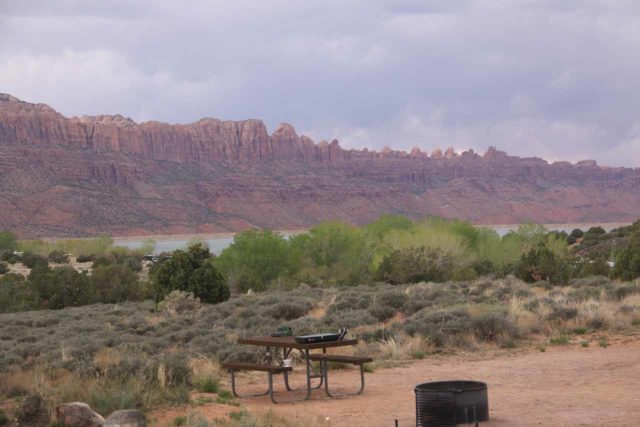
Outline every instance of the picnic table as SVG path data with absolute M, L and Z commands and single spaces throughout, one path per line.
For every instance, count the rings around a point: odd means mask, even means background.
M 364 364 L 373 361 L 367 357 L 333 355 L 327 353 L 327 349 L 341 347 L 358 345 L 358 339 L 344 339 L 332 341 L 309 343 L 298 343 L 293 336 L 280 337 L 266 336 L 238 338 L 238 344 L 251 345 L 261 347 L 265 346 L 268 364 L 235 363 L 231 362 L 222 365 L 231 372 L 232 393 L 237 397 L 248 397 L 269 395 L 274 403 L 282 403 L 274 398 L 273 375 L 278 374 L 283 374 L 285 388 L 289 392 L 296 391 L 290 387 L 288 375 L 292 371 L 292 367 L 273 365 L 273 350 L 281 348 L 283 359 L 288 359 L 292 351 L 296 350 L 300 352 L 305 363 L 306 375 L 306 387 L 297 390 L 306 389 L 306 395 L 301 398 L 286 400 L 290 402 L 308 400 L 313 389 L 320 389 L 324 384 L 326 394 L 330 397 L 336 397 L 362 393 L 364 386 Z M 355 393 L 337 395 L 330 392 L 328 380 L 328 362 L 335 362 L 348 363 L 360 366 L 361 388 Z M 237 394 L 235 384 L 235 372 L 244 370 L 261 371 L 268 373 L 268 390 L 264 393 L 241 396 Z M 320 366 L 319 372 L 312 366 L 312 361 L 318 361 Z M 318 385 L 312 387 L 311 383 L 316 377 L 320 380 Z M 321 353 L 312 353 L 312 350 L 322 350 Z

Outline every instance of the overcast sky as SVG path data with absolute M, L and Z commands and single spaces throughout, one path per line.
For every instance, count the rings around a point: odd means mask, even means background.
M 261 118 L 272 132 L 279 122 L 288 122 L 316 140 L 338 138 L 343 147 L 411 149 L 414 145 L 430 152 L 437 147 L 485 151 L 490 144 L 515 155 L 574 161 L 593 157 L 602 164 L 640 167 L 640 0 L 287 0 L 167 1 L 0 0 L 0 90 L 28 101 L 47 103 L 67 116 L 118 112 L 137 121 L 156 120 L 185 124 L 206 116 L 227 119 Z

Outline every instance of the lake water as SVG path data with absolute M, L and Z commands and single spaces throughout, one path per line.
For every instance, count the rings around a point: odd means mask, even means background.
M 165 252 L 171 252 L 178 249 L 186 249 L 189 240 L 156 240 L 151 236 L 149 237 L 154 240 L 156 244 L 153 253 L 155 255 Z M 202 241 L 206 242 L 211 252 L 218 255 L 233 242 L 233 238 L 216 238 L 212 239 L 202 239 Z M 116 239 L 113 245 L 125 247 L 131 249 L 138 249 L 143 246 L 144 242 L 142 241 L 119 241 Z
M 171 252 L 178 249 L 186 249 L 189 240 L 180 240 L 172 239 L 170 240 L 154 239 L 152 235 L 147 238 L 153 239 L 156 244 L 153 254 L 156 255 L 165 252 Z M 600 225 L 607 231 L 623 224 L 560 224 L 558 225 L 546 225 L 545 227 L 549 230 L 565 231 L 569 233 L 576 228 L 580 228 L 586 231 L 589 227 Z M 202 239 L 208 246 L 211 252 L 218 255 L 233 242 L 233 237 L 220 237 L 222 238 Z M 119 240 L 116 238 L 114 244 L 118 246 L 126 247 L 130 249 L 139 249 L 144 243 L 144 241 Z M 510 231 L 518 228 L 517 224 L 512 226 L 486 226 L 495 230 L 501 237 Z M 292 234 L 282 234 L 287 237 Z

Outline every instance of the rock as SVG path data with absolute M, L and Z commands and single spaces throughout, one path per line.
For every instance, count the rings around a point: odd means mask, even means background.
M 55 413 L 57 421 L 66 425 L 76 427 L 102 427 L 105 421 L 103 417 L 92 410 L 92 409 L 88 404 L 80 402 L 62 404 L 56 407 Z
M 146 419 L 144 415 L 140 412 L 136 410 L 118 410 L 109 415 L 105 421 L 104 427 L 146 427 Z
M 270 135 L 261 120 L 224 121 L 208 117 L 183 126 L 156 122 L 137 123 L 118 114 L 67 118 L 46 105 L 25 102 L 0 93 L 0 207 L 2 226 L 26 238 L 107 234 L 122 235 L 211 233 L 255 228 L 292 229 L 306 228 L 324 220 L 336 219 L 362 224 L 390 212 L 417 218 L 434 215 L 464 219 L 480 223 L 634 222 L 640 210 L 640 169 L 600 167 L 592 161 L 547 164 L 543 159 L 509 156 L 491 146 L 482 157 L 470 150 L 457 155 L 454 149 L 434 149 L 430 156 L 417 148 L 408 153 L 386 147 L 382 150 L 344 150 L 336 140 L 315 142 L 308 137 L 298 135 L 292 125 L 283 123 Z

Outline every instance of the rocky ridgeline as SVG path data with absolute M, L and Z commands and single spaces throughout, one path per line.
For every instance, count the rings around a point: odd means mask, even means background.
M 224 121 L 208 118 L 184 126 L 155 122 L 137 123 L 118 114 L 67 118 L 46 105 L 23 102 L 12 96 L 0 95 L 0 227 L 15 230 L 23 236 L 65 236 L 103 233 L 122 234 L 217 232 L 262 227 L 281 229 L 304 228 L 323 220 L 340 220 L 358 223 L 370 222 L 383 213 L 399 213 L 415 218 L 431 215 L 461 218 L 481 223 L 560 222 L 624 222 L 636 220 L 640 209 L 640 169 L 600 167 L 593 161 L 551 163 L 538 158 L 516 158 L 494 148 L 481 155 L 470 150 L 458 154 L 451 148 L 428 153 L 417 147 L 408 152 L 391 150 L 344 150 L 337 141 L 314 143 L 310 138 L 298 135 L 292 125 L 282 124 L 270 135 L 260 120 Z
M 409 152 L 392 150 L 388 145 L 380 151 L 372 150 L 343 150 L 335 139 L 330 143 L 323 140 L 317 144 L 307 136 L 299 136 L 291 124 L 283 123 L 270 135 L 262 121 L 254 119 L 238 121 L 223 121 L 212 118 L 205 118 L 190 124 L 170 124 L 153 121 L 138 124 L 130 118 L 118 114 L 67 118 L 45 104 L 34 104 L 22 101 L 8 94 L 0 94 L 0 140 L 12 143 L 35 145 L 55 145 L 139 155 L 147 159 L 180 162 L 220 161 L 239 162 L 290 159 L 325 161 L 391 159 L 476 160 L 482 159 L 471 150 L 457 154 L 451 146 L 443 152 L 439 147 L 430 154 L 416 146 Z M 514 159 L 492 147 L 481 157 L 490 160 L 505 160 Z M 578 162 L 578 166 L 597 166 L 593 160 Z

